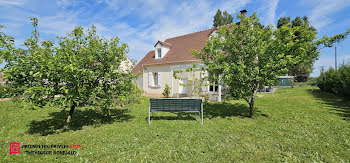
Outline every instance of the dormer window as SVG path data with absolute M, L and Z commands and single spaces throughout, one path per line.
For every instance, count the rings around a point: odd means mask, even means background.
M 157 51 L 158 58 L 162 58 L 161 49 L 162 48 L 158 48 Z
M 155 56 L 154 58 L 156 59 L 160 59 L 164 57 L 170 49 L 171 48 L 171 44 L 164 42 L 159 41 L 154 45 L 155 49 L 154 48 L 155 52 Z

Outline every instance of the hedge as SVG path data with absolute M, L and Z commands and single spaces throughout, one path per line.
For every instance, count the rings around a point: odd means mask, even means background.
M 318 87 L 323 91 L 331 93 L 348 98 L 350 98 L 350 65 L 342 65 L 344 66 L 340 66 L 340 67 L 337 71 L 332 68 L 331 68 L 327 71 L 321 74 L 319 78 L 318 79 Z

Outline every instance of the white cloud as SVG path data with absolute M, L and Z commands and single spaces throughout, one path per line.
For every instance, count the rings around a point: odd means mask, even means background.
M 266 3 L 262 3 L 262 7 L 259 10 L 261 14 L 262 12 L 262 18 L 263 24 L 268 25 L 274 25 L 275 23 L 276 15 L 276 11 L 278 6 L 279 0 L 271 0 Z
M 87 27 L 93 24 L 97 27 L 97 32 L 105 37 L 109 38 L 117 35 L 122 41 L 128 43 L 130 50 L 130 58 L 134 59 L 141 60 L 149 50 L 153 50 L 153 46 L 157 40 L 164 40 L 168 38 L 177 36 L 202 30 L 212 27 L 213 17 L 217 9 L 227 10 L 229 13 L 233 12 L 238 13 L 247 4 L 252 0 L 237 0 L 217 2 L 197 0 L 191 1 L 178 2 L 163 0 L 138 0 L 132 1 L 110 0 L 100 0 L 96 3 L 87 3 L 83 1 L 73 0 L 69 1 L 65 0 L 57 0 L 56 3 L 49 3 L 54 10 L 49 14 L 42 14 L 34 10 L 27 16 L 37 12 L 39 20 L 39 31 L 45 35 L 50 36 L 64 35 L 71 31 L 77 25 L 81 25 Z M 39 6 L 40 2 L 33 2 L 33 5 L 37 6 L 38 10 L 46 6 Z M 8 14 L 10 18 L 7 20 L 11 21 L 16 18 L 12 14 Z M 103 6 L 103 9 L 95 9 L 96 5 Z M 21 12 L 16 9 L 15 13 Z M 0 4 L 5 1 L 0 0 Z
M 59 36 L 65 35 L 74 29 L 74 27 L 78 25 L 78 17 L 77 19 L 78 13 L 74 12 L 59 12 L 61 13 L 57 13 L 57 15 L 53 16 L 47 16 L 39 17 L 39 25 L 40 31 L 45 33 L 55 35 L 53 36 L 61 35 Z
M 350 1 L 348 0 L 321 0 L 314 4 L 313 3 L 314 7 L 311 11 L 310 16 L 310 22 L 318 29 L 319 29 L 333 22 L 335 20 L 334 19 L 330 17 L 332 15 L 336 13 L 349 6 L 350 6 Z
M 21 6 L 27 1 L 25 0 L 0 0 L 0 5 L 10 5 Z

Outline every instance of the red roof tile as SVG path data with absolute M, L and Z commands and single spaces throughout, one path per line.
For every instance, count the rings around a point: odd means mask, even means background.
M 164 46 L 172 47 L 171 46 L 171 44 L 165 42 L 159 41 L 154 45 L 155 48 L 158 43 Z
M 142 66 L 145 65 L 161 64 L 168 63 L 195 60 L 199 59 L 192 54 L 192 50 L 196 50 L 199 51 L 203 49 L 210 35 L 215 29 L 216 28 L 211 28 L 206 30 L 205 30 L 180 36 L 167 39 L 163 42 L 158 41 L 156 45 L 159 43 L 162 43 L 171 44 L 170 49 L 163 58 L 159 59 L 155 59 L 155 54 L 154 50 L 148 52 L 146 56 L 137 64 L 133 70 L 133 73 L 142 72 L 143 70 Z

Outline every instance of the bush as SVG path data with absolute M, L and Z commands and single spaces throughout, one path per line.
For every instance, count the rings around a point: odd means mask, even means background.
M 16 97 L 22 95 L 23 93 L 26 89 L 24 88 L 13 88 L 7 85 L 0 85 L 0 98 L 5 98 Z
M 327 71 L 321 74 L 319 78 L 317 79 L 319 80 L 318 87 L 323 91 L 335 94 L 341 96 L 349 98 L 350 96 L 350 65 L 342 65 L 337 71 L 332 68 L 331 68 Z
M 164 97 L 169 98 L 170 96 L 170 86 L 169 88 L 168 84 L 166 84 L 164 89 L 163 93 L 162 93 Z
M 124 106 L 130 104 L 140 103 L 140 99 L 139 97 L 141 96 L 143 92 L 141 88 L 135 83 L 133 83 L 133 82 L 129 84 L 127 88 L 126 86 L 125 89 L 119 91 L 121 92 L 119 96 L 114 100 L 116 105 L 120 106 Z
M 6 98 L 7 96 L 7 91 L 6 88 L 8 87 L 0 85 L 0 98 Z
M 296 76 L 295 79 L 297 82 L 307 82 L 309 76 L 307 75 L 300 74 Z
M 310 85 L 316 86 L 318 78 L 316 77 L 309 77 L 307 83 Z

